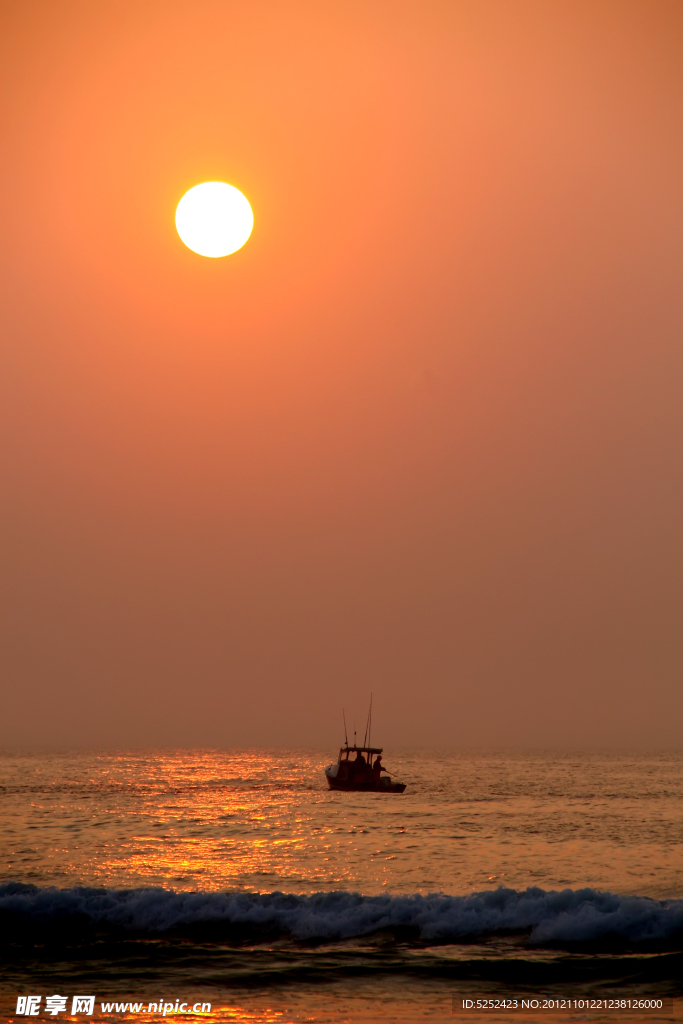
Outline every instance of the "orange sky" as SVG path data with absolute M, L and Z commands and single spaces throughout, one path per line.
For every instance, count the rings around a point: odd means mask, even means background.
M 2 367 L 3 705 L 0 744 L 13 745 L 336 744 L 343 705 L 360 723 L 373 690 L 377 742 L 453 746 L 678 746 L 683 709 L 682 381 L 683 7 L 679 0 L 515 0 L 107 1 L 2 1 Z M 174 230 L 174 206 L 189 186 L 213 178 L 239 186 L 255 209 L 255 231 L 243 250 L 222 260 L 205 260 L 182 246 Z

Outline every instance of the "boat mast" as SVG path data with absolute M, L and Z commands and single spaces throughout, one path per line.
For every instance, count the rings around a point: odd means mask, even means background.
M 371 741 L 372 719 L 372 702 L 373 696 L 371 691 L 371 696 L 369 714 L 369 718 L 368 741 L 368 746 L 371 746 Z
M 372 703 L 372 692 L 371 697 L 369 710 L 368 717 L 366 723 L 366 729 L 364 743 L 364 747 L 367 747 L 369 744 L 369 739 L 371 732 L 371 725 Z

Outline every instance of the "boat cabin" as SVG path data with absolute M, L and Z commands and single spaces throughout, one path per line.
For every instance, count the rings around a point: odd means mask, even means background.
M 341 765 L 343 761 L 349 761 L 353 754 L 352 762 L 364 765 L 372 769 L 373 765 L 373 757 L 376 761 L 380 759 L 383 748 L 375 748 L 352 745 L 354 746 L 345 745 L 339 750 L 338 764 Z

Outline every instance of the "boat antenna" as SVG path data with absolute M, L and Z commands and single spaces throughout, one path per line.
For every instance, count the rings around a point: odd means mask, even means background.
M 369 714 L 369 718 L 368 741 L 368 746 L 371 746 L 371 741 L 372 719 L 372 691 L 371 693 L 370 707 Z
M 370 706 L 366 723 L 366 728 L 364 742 L 364 746 L 367 747 L 368 743 L 368 739 L 369 733 L 371 729 L 371 721 L 372 699 L 372 692 L 371 694 Z
M 345 744 L 348 748 L 347 728 L 346 726 L 345 715 L 345 711 L 343 708 L 342 712 L 343 714 L 343 718 L 345 737 Z

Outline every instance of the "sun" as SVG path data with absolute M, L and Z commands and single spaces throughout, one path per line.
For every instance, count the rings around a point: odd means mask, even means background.
M 223 182 L 211 181 L 196 185 L 184 194 L 177 206 L 175 217 L 176 228 L 181 239 L 186 246 L 199 255 L 212 258 L 224 257 L 237 251 L 246 243 L 252 231 L 254 220 L 252 209 L 247 199 L 236 187 Z

